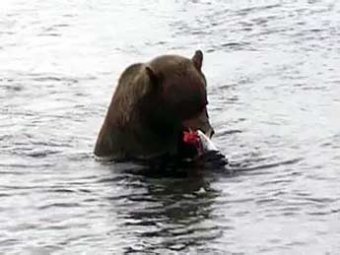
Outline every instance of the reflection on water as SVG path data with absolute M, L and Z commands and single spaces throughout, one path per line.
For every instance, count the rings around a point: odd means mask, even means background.
M 112 254 L 132 253 L 143 254 L 338 254 L 340 234 L 339 215 L 340 211 L 339 166 L 340 124 L 339 120 L 340 68 L 340 5 L 335 1 L 328 0 L 314 1 L 182 1 L 168 2 L 146 1 L 139 3 L 128 1 L 14 1 L 1 2 L 0 10 L 0 250 L 5 254 L 92 254 L 96 252 Z M 216 131 L 215 142 L 228 157 L 230 164 L 225 170 L 212 165 L 197 170 L 188 168 L 185 175 L 143 174 L 139 166 L 128 164 L 108 164 L 95 161 L 92 155 L 94 143 L 117 79 L 122 70 L 131 63 L 148 60 L 159 54 L 174 53 L 190 56 L 198 47 L 205 52 L 204 67 L 208 82 L 209 110 L 212 123 Z
M 191 246 L 199 247 L 204 245 L 207 240 L 212 240 L 221 235 L 221 230 L 210 219 L 211 206 L 218 193 L 209 189 L 209 184 L 205 182 L 202 178 L 172 179 L 162 179 L 164 180 L 154 179 L 147 180 L 142 184 L 146 190 L 144 193 L 129 196 L 128 203 L 129 211 L 124 206 L 118 214 L 125 220 L 121 227 L 130 234 L 126 237 L 129 238 L 132 234 L 137 241 L 133 245 L 126 248 L 125 251 L 130 252 L 134 251 L 155 252 L 161 252 L 165 247 L 170 250 L 177 251 L 190 249 Z

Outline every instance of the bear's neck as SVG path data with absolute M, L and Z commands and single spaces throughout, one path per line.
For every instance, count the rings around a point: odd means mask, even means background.
M 106 119 L 100 137 L 104 139 L 98 139 L 98 143 L 101 143 L 101 146 L 97 146 L 103 150 L 98 154 L 117 160 L 129 159 L 133 158 L 140 159 L 151 158 L 166 154 L 173 155 L 177 153 L 177 142 L 179 138 L 181 130 L 180 129 L 180 125 L 167 125 L 167 122 L 153 122 L 147 121 L 143 118 L 134 118 L 130 114 L 130 118 L 125 122 L 114 121 L 116 116 L 111 116 Z M 120 123 L 119 126 L 115 123 Z

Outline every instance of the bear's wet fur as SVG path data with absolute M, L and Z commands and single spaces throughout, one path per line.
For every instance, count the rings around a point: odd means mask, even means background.
M 140 63 L 131 65 L 122 73 L 108 109 L 105 119 L 98 136 L 94 152 L 98 157 L 116 160 L 147 159 L 163 155 L 177 155 L 180 151 L 183 129 L 201 129 L 204 133 L 213 132 L 208 119 L 206 105 L 207 107 L 206 79 L 201 70 L 203 58 L 202 51 L 196 51 L 192 59 L 176 55 L 164 55 L 156 58 L 147 63 Z

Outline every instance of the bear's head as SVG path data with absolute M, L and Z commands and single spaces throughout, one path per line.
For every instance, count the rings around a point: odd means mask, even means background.
M 183 129 L 201 130 L 211 138 L 214 132 L 210 124 L 206 108 L 208 104 L 206 86 L 207 88 L 206 80 L 202 70 L 203 55 L 201 51 L 196 51 L 191 60 L 187 58 L 175 55 L 167 55 L 159 57 L 146 64 L 146 71 L 149 77 L 153 87 L 152 98 L 148 99 L 153 110 L 148 112 L 153 112 L 152 118 L 160 127 L 164 125 L 170 126 L 174 123 L 180 123 Z

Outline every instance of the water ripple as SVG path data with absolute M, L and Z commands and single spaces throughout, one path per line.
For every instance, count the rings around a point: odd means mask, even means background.
M 0 28 L 0 67 L 0 249 L 4 254 L 79 254 L 83 253 L 114 254 L 176 254 L 336 254 L 340 249 L 338 215 L 340 210 L 339 169 L 339 125 L 338 120 L 339 96 L 339 5 L 334 1 L 190 1 L 162 2 L 147 0 L 139 5 L 131 1 L 65 2 L 52 3 L 34 0 L 29 2 L 14 0 L 1 3 Z M 198 47 L 205 53 L 203 69 L 208 81 L 209 113 L 216 132 L 214 140 L 231 164 L 222 169 L 212 164 L 198 169 L 178 169 L 178 174 L 168 169 L 151 174 L 147 168 L 129 163 L 116 164 L 95 161 L 92 154 L 93 146 L 119 75 L 126 66 L 135 62 L 147 62 L 151 57 L 164 53 L 191 55 Z

